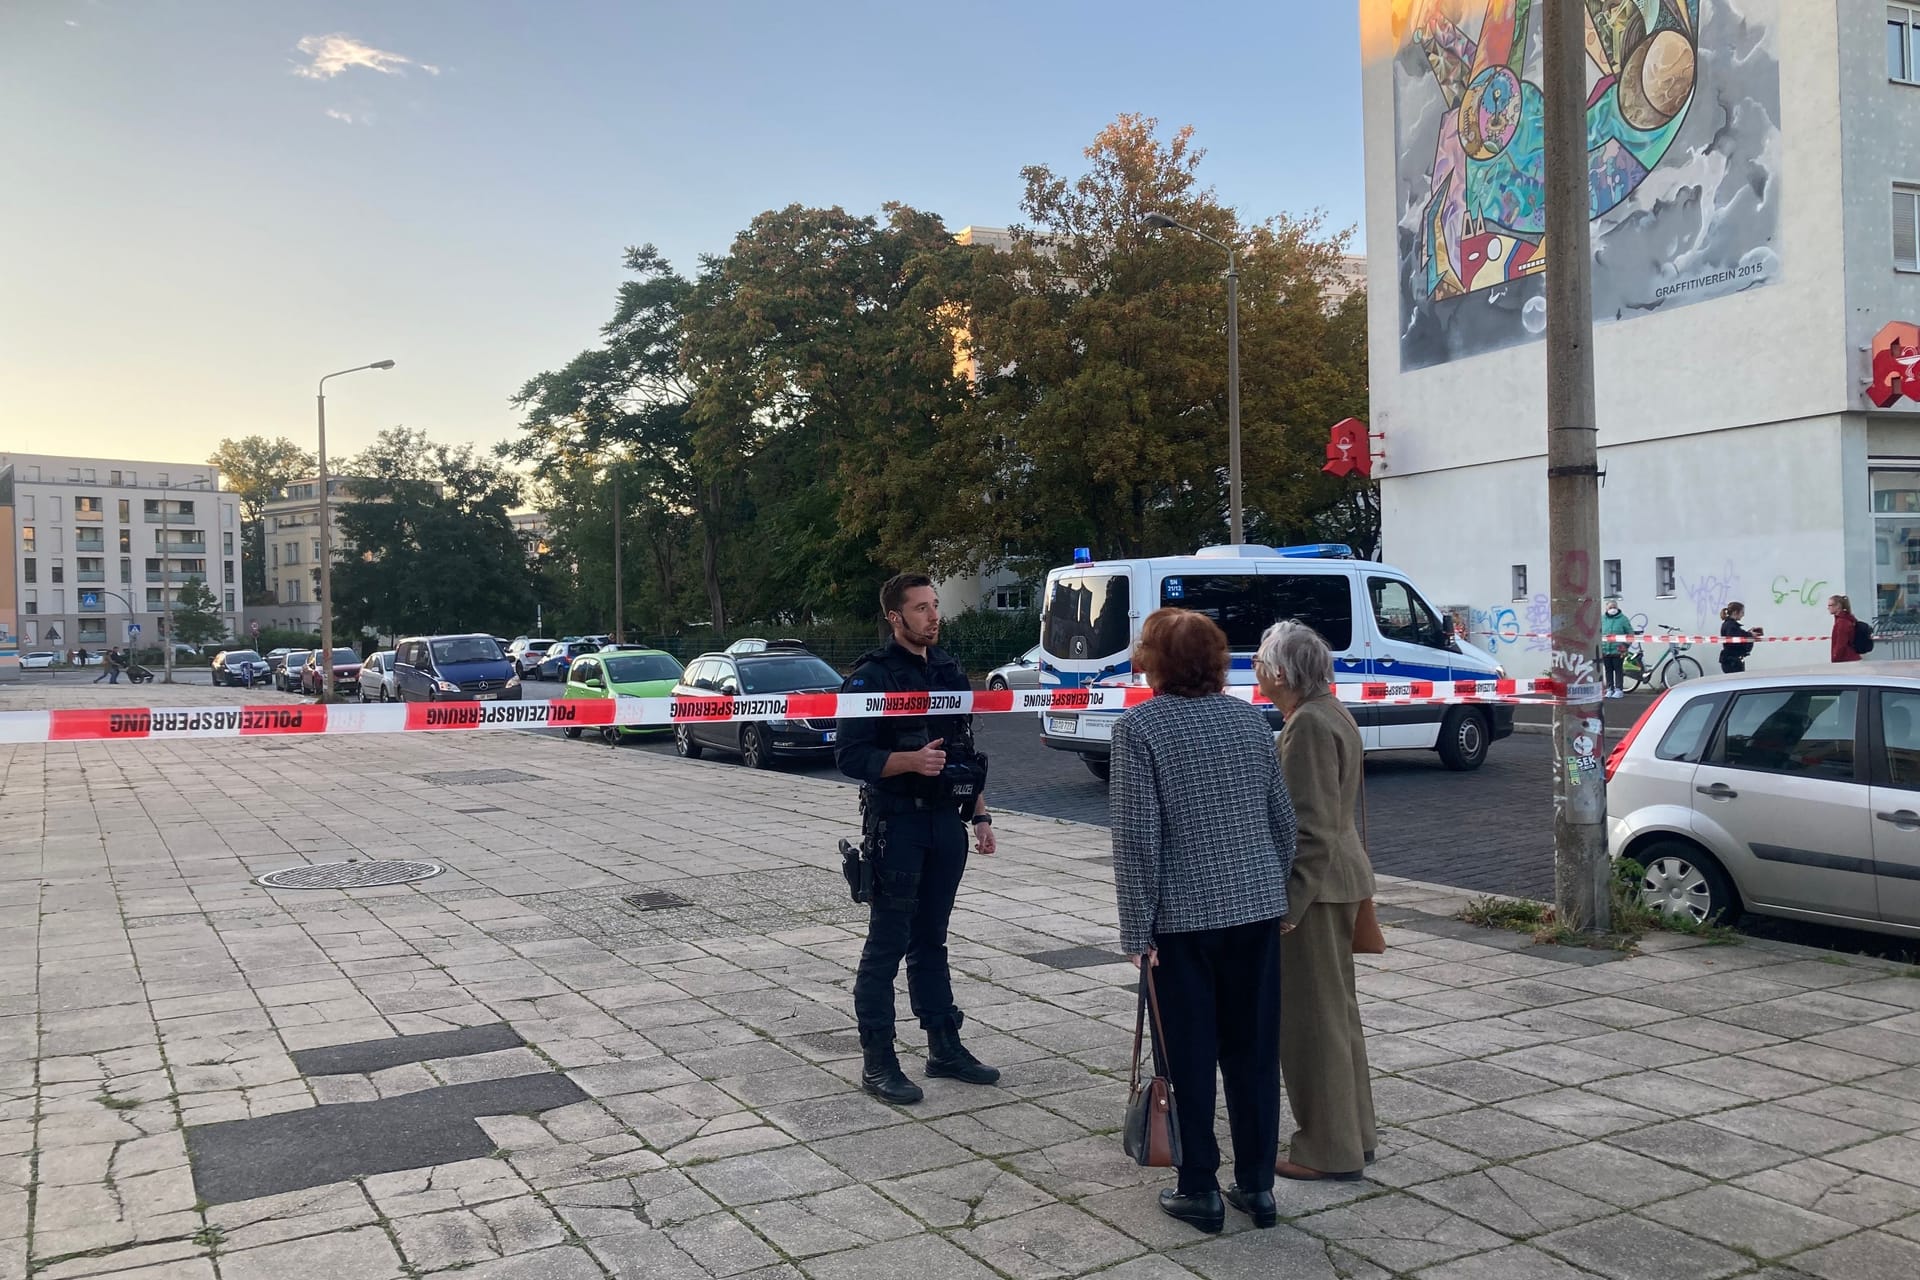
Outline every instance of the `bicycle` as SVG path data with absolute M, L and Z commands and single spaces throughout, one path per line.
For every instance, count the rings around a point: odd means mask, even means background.
M 1666 653 L 1650 674 L 1647 670 L 1642 642 L 1636 641 L 1626 652 L 1623 664 L 1622 688 L 1627 692 L 1636 692 L 1642 684 L 1651 680 L 1664 690 L 1690 679 L 1698 678 L 1705 673 L 1700 661 L 1686 654 L 1691 644 L 1668 641 Z M 1662 632 L 1669 636 L 1682 634 L 1678 628 L 1667 624 L 1660 624 Z

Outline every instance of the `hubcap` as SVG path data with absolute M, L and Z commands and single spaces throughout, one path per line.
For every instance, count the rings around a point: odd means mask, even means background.
M 1481 749 L 1481 733 L 1479 721 L 1471 716 L 1461 722 L 1458 739 L 1461 751 L 1469 757 L 1477 756 Z
M 743 753 L 745 761 L 752 767 L 757 767 L 763 750 L 760 738 L 757 732 L 750 730 L 744 735 L 743 744 Z
M 1656 860 L 1647 867 L 1643 880 L 1642 901 L 1648 909 L 1658 911 L 1675 918 L 1686 917 L 1697 923 L 1705 921 L 1714 906 L 1711 888 L 1701 870 L 1689 861 L 1676 857 L 1664 857 Z

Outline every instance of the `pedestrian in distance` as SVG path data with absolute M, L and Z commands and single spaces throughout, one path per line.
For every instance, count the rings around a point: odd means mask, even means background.
M 1164 607 L 1145 619 L 1132 660 L 1155 694 L 1120 717 L 1112 739 L 1110 813 L 1121 948 L 1157 992 L 1165 1043 L 1160 1045 L 1175 1102 L 1181 1150 L 1177 1185 L 1158 1194 L 1163 1212 L 1209 1233 L 1222 1230 L 1226 1203 L 1268 1228 L 1278 1221 L 1273 1192 L 1280 1123 L 1281 923 L 1288 911 L 1288 878 L 1295 854 L 1295 816 L 1264 712 L 1224 692 L 1229 665 L 1228 638 L 1212 620 L 1197 612 Z M 1215 1068 L 1223 1083 L 1232 1142 L 1234 1181 L 1222 1194 L 1217 1176 L 1221 1159 L 1215 1134 Z
M 1281 1068 L 1296 1128 L 1276 1173 L 1293 1181 L 1359 1180 L 1376 1147 L 1376 1127 L 1364 1033 L 1357 1001 L 1354 949 L 1355 924 L 1362 907 L 1374 894 L 1374 873 L 1354 820 L 1361 791 L 1364 748 L 1352 715 L 1332 694 L 1333 660 L 1320 634 L 1301 623 L 1283 620 L 1266 630 L 1255 658 L 1255 677 L 1285 718 L 1276 750 L 1297 820 L 1296 851 L 1288 879 L 1286 916 L 1281 924 Z
M 83 647 L 74 655 L 77 665 L 83 669 L 90 661 L 90 655 L 88 650 Z
M 118 649 L 110 649 L 104 657 L 101 672 L 96 677 L 93 683 L 107 682 L 117 684 L 119 675 L 119 667 L 117 663 Z
M 1848 596 L 1837 594 L 1830 596 L 1827 604 L 1828 610 L 1834 619 L 1830 648 L 1830 660 L 1835 663 L 1862 661 L 1862 653 L 1858 646 L 1859 634 L 1862 625 L 1853 613 Z
M 1747 628 L 1744 624 L 1744 603 L 1731 600 L 1721 611 L 1720 635 L 1730 641 L 1722 645 L 1720 656 L 1720 667 L 1723 673 L 1739 673 L 1745 671 L 1745 660 L 1753 651 L 1752 638 L 1764 635 L 1763 629 L 1758 627 Z
M 954 1003 L 947 947 L 948 924 L 968 858 L 969 827 L 981 855 L 992 856 L 998 848 L 985 798 L 987 759 L 974 750 L 970 715 L 843 719 L 835 761 L 843 774 L 860 782 L 863 825 L 869 857 L 876 853 L 868 932 L 852 993 L 863 1054 L 862 1089 L 885 1102 L 908 1105 L 923 1100 L 923 1090 L 904 1075 L 895 1048 L 895 979 L 904 959 L 911 1009 L 928 1035 L 927 1075 L 983 1085 L 996 1084 L 1000 1072 L 979 1062 L 960 1041 L 963 1014 Z M 927 575 L 907 573 L 894 576 L 881 587 L 880 605 L 891 639 L 862 657 L 841 688 L 846 694 L 971 690 L 955 658 L 937 646 L 941 622 L 937 596 Z
M 1624 697 L 1623 682 L 1627 643 L 1610 637 L 1632 635 L 1634 630 L 1632 622 L 1623 611 L 1619 600 L 1615 598 L 1607 600 L 1602 623 L 1603 638 L 1601 652 L 1606 699 L 1618 699 Z

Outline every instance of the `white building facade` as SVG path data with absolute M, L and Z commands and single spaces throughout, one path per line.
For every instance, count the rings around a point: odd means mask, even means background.
M 320 507 L 318 478 L 314 477 L 289 483 L 278 497 L 262 505 L 265 556 L 264 581 L 274 603 L 255 606 L 248 611 L 248 619 L 264 628 L 318 633 L 320 626 Z M 339 530 L 342 505 L 354 500 L 350 477 L 329 477 L 330 546 L 337 564 L 351 549 Z
M 1883 630 L 1920 630 L 1920 401 L 1904 391 L 1920 324 L 1920 10 L 1859 0 L 1678 0 L 1653 8 L 1621 0 L 1588 30 L 1598 437 L 1601 469 L 1599 586 L 1645 624 L 1712 633 L 1732 599 L 1771 634 L 1829 633 L 1826 597 L 1843 593 Z M 1382 493 L 1384 558 L 1402 567 L 1516 674 L 1546 670 L 1549 631 L 1543 277 L 1538 192 L 1540 4 L 1511 33 L 1487 0 L 1396 0 L 1361 4 L 1369 253 L 1371 421 Z M 1759 645 L 1752 666 L 1826 660 L 1824 644 Z
M 20 650 L 65 650 L 129 644 L 131 625 L 140 626 L 139 643 L 155 644 L 162 633 L 161 619 L 191 578 L 198 578 L 212 590 L 230 635 L 240 626 L 240 530 L 237 495 L 219 491 L 219 472 L 209 465 L 0 453 L 0 468 L 11 468 L 13 477 L 13 561 L 3 570 L 13 576 Z

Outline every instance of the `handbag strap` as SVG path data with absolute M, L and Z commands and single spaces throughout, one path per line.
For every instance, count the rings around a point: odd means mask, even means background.
M 1152 955 L 1142 956 L 1142 974 L 1147 1007 L 1150 1013 L 1152 1028 L 1152 1050 L 1156 1076 L 1164 1076 L 1168 1074 L 1164 1049 L 1164 1036 L 1160 1011 L 1157 998 L 1157 990 L 1153 977 Z
M 1130 1096 L 1138 1093 L 1140 1082 L 1140 1063 L 1142 1043 L 1147 1012 L 1147 997 L 1144 984 L 1139 987 L 1135 1034 L 1133 1044 L 1129 1092 Z M 1145 960 L 1143 956 L 1143 973 L 1145 968 Z

